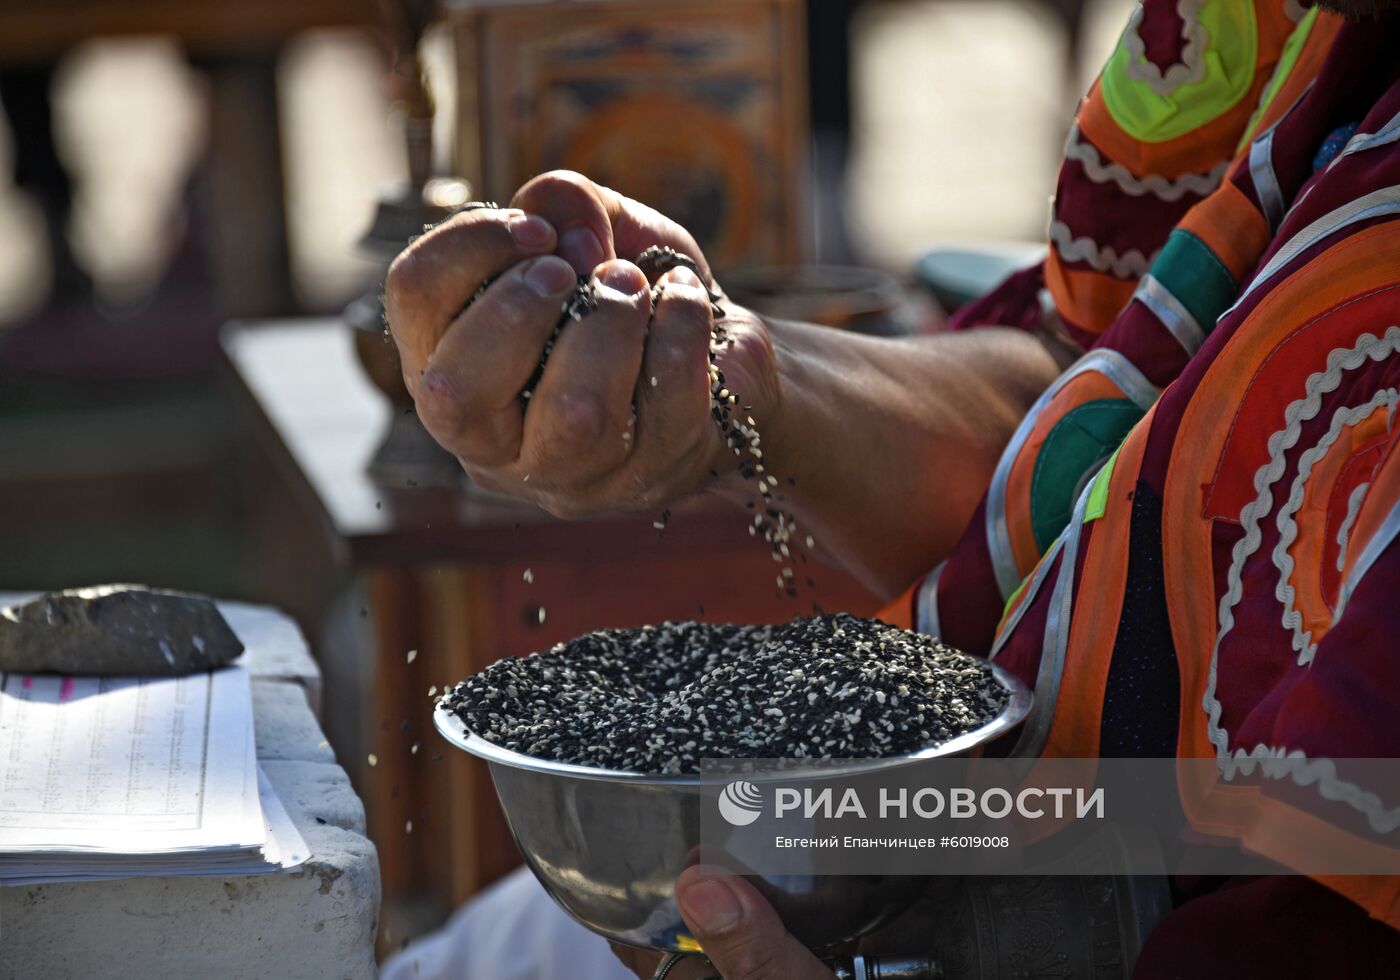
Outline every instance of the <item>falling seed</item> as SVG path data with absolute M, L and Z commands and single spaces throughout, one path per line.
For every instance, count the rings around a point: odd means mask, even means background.
M 539 624 L 544 624 L 546 617 L 546 610 L 542 605 L 538 610 L 538 620 Z
M 437 690 L 437 685 L 431 685 L 428 690 L 428 696 L 433 698 L 436 694 Z
M 411 747 L 411 754 L 415 755 L 418 753 L 421 743 L 415 741 Z
M 410 649 L 406 655 L 406 663 L 410 664 L 414 662 L 418 654 L 417 649 Z
M 650 384 L 653 388 L 657 387 L 658 381 L 656 377 L 652 376 L 650 379 Z
M 405 829 L 406 834 L 412 834 L 413 830 L 413 822 L 411 820 L 407 821 L 406 820 Z
M 373 767 L 377 766 L 378 758 L 376 754 L 370 753 L 367 757 L 368 766 Z
M 531 585 L 534 581 L 534 574 L 531 568 L 524 569 L 523 578 L 524 582 Z

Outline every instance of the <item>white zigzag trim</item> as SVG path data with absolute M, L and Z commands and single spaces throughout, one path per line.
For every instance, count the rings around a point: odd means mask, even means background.
M 1366 543 L 1361 552 L 1352 561 L 1352 569 L 1347 573 L 1336 602 L 1333 618 L 1341 618 L 1352 596 L 1374 564 L 1400 534 L 1400 500 L 1396 500 L 1372 537 Z
M 1400 326 L 1391 326 L 1380 340 L 1370 333 L 1361 334 L 1353 348 L 1337 348 L 1328 355 L 1326 370 L 1308 376 L 1304 397 L 1289 404 L 1284 413 L 1284 427 L 1268 438 L 1269 461 L 1256 472 L 1253 482 L 1258 496 L 1241 510 L 1240 521 L 1245 533 L 1232 549 L 1232 560 L 1227 575 L 1227 588 L 1219 603 L 1217 638 L 1212 653 L 1202 705 L 1207 717 L 1207 736 L 1216 749 L 1219 768 L 1226 781 L 1238 774 L 1251 775 L 1259 762 L 1264 773 L 1272 778 L 1291 778 L 1300 786 L 1318 785 L 1318 792 L 1325 800 L 1345 802 L 1365 816 L 1372 828 L 1385 834 L 1400 826 L 1400 808 L 1387 811 L 1379 797 L 1339 778 L 1333 760 L 1326 758 L 1311 760 L 1301 751 L 1260 744 L 1250 751 L 1228 749 L 1229 732 L 1220 725 L 1222 705 L 1217 696 L 1219 646 L 1234 626 L 1233 609 L 1243 595 L 1241 571 L 1247 558 L 1259 549 L 1262 537 L 1258 524 L 1272 506 L 1272 485 L 1280 479 L 1285 468 L 1285 453 L 1297 443 L 1303 422 L 1317 416 L 1323 395 L 1338 388 L 1342 374 L 1361 365 L 1368 358 L 1378 361 L 1400 350 Z
M 1336 539 L 1338 546 L 1338 553 L 1336 561 L 1336 569 L 1339 573 L 1344 571 L 1350 532 L 1358 515 L 1366 494 L 1370 487 L 1370 482 L 1365 482 L 1355 487 L 1349 499 L 1347 512 L 1339 528 Z
M 1188 193 L 1204 197 L 1214 191 L 1225 177 L 1231 160 L 1223 160 L 1207 173 L 1189 173 L 1172 180 L 1155 173 L 1139 179 L 1119 163 L 1104 163 L 1096 147 L 1083 139 L 1079 128 L 1076 124 L 1071 127 L 1065 149 L 1065 158 L 1081 163 L 1088 178 L 1095 184 L 1115 183 L 1124 193 L 1134 196 L 1150 195 L 1165 202 L 1176 202 Z
M 1147 273 L 1158 252 L 1147 258 L 1139 249 L 1129 249 L 1121 256 L 1110 246 L 1100 246 L 1089 236 L 1075 237 L 1066 223 L 1057 219 L 1052 221 L 1047 234 L 1064 261 L 1086 261 L 1097 271 L 1110 273 L 1120 279 L 1137 279 Z
M 1146 84 L 1159 94 L 1168 96 L 1183 84 L 1198 82 L 1205 77 L 1204 51 L 1209 40 L 1209 33 L 1197 20 L 1197 13 L 1207 0 L 1178 0 L 1177 12 L 1183 23 L 1181 37 L 1184 43 L 1180 62 L 1172 65 L 1163 71 L 1146 57 L 1145 43 L 1139 32 L 1144 16 L 1141 0 L 1131 16 L 1122 40 L 1129 54 L 1125 69 L 1130 77 Z
M 1297 662 L 1301 666 L 1311 663 L 1315 656 L 1317 644 L 1313 642 L 1311 631 L 1302 630 L 1303 617 L 1296 607 L 1296 590 L 1290 581 L 1296 564 L 1289 550 L 1298 536 L 1298 526 L 1294 516 L 1302 505 L 1306 487 L 1314 465 L 1323 458 L 1345 428 L 1357 424 L 1383 405 L 1392 413 L 1397 401 L 1397 389 L 1389 388 L 1376 393 L 1368 402 L 1357 406 L 1339 408 L 1334 414 L 1328 431 L 1315 445 L 1302 454 L 1289 497 L 1277 515 L 1276 522 L 1280 536 L 1272 552 L 1272 560 L 1281 575 L 1274 594 L 1283 607 L 1282 625 L 1292 632 L 1292 648 L 1300 653 Z

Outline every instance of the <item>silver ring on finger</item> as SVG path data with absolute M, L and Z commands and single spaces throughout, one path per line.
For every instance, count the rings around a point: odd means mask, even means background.
M 689 959 L 697 958 L 704 959 L 707 964 L 713 965 L 703 954 L 670 952 L 661 960 L 652 976 L 652 980 L 664 980 L 681 963 Z M 705 980 L 723 980 L 722 977 L 716 976 L 712 978 L 705 978 Z
M 659 962 L 652 976 L 652 980 L 664 980 L 681 961 L 685 958 L 684 954 L 674 952 L 670 952 Z

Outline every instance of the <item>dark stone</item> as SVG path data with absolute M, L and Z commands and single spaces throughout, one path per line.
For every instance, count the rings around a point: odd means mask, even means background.
M 0 612 L 0 671 L 89 675 L 178 676 L 227 665 L 245 649 L 212 601 L 206 597 L 137 586 L 109 585 L 46 594 Z

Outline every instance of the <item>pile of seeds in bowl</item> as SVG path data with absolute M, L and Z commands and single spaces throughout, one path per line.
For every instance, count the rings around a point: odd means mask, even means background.
M 505 748 L 538 758 L 641 773 L 672 774 L 696 772 L 705 758 L 873 758 L 900 755 L 942 743 L 985 724 L 1001 712 L 1009 696 L 983 661 L 951 649 L 932 638 L 845 614 L 800 618 L 781 626 L 727 626 L 688 622 L 590 633 L 542 653 L 499 661 L 445 693 L 438 703 L 456 714 L 470 731 Z

